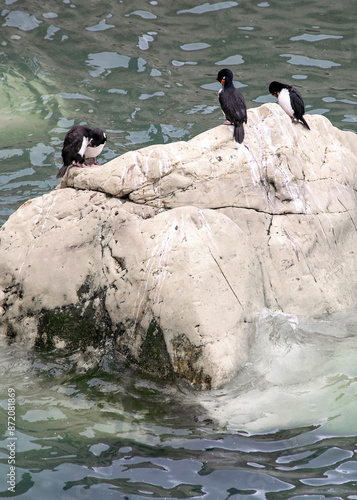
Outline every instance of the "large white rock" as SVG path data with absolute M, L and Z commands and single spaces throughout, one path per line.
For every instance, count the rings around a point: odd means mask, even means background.
M 199 388 L 216 387 L 230 379 L 246 361 L 253 341 L 257 314 L 266 308 L 293 314 L 316 315 L 353 306 L 355 302 L 357 278 L 357 223 L 356 202 L 357 142 L 355 133 L 338 131 L 324 116 L 308 115 L 309 131 L 299 124 L 292 124 L 287 115 L 274 103 L 249 110 L 244 145 L 233 142 L 231 127 L 222 125 L 185 142 L 152 146 L 125 154 L 100 167 L 71 168 L 60 189 L 26 203 L 11 216 L 0 232 L 0 330 L 32 344 L 83 347 L 93 345 L 99 348 L 112 341 L 118 351 L 143 368 L 164 377 L 175 375 L 186 379 Z

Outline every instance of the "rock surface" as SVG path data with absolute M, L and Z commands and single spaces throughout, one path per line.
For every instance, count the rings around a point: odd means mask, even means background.
M 321 115 L 308 115 L 310 131 L 299 124 L 293 124 L 276 103 L 249 110 L 244 145 L 233 142 L 231 127 L 221 125 L 186 142 L 152 146 L 125 154 L 100 167 L 71 168 L 58 189 L 26 203 L 14 213 L 0 231 L 0 332 L 38 346 L 102 347 L 111 341 L 118 352 L 144 369 L 163 377 L 183 377 L 198 388 L 216 387 L 229 380 L 246 361 L 254 338 L 256 316 L 265 308 L 301 315 L 317 315 L 354 306 L 357 281 L 357 215 L 356 211 L 357 167 L 357 141 L 355 133 L 338 131 Z

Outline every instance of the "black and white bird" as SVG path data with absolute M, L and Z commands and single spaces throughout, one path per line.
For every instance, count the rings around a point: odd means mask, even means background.
M 97 162 L 97 158 L 102 151 L 106 143 L 107 137 L 105 132 L 98 128 L 92 129 L 92 136 L 90 144 L 87 147 L 85 151 L 85 165 L 99 165 Z M 90 163 L 86 160 L 89 158 L 93 158 L 94 161 Z
M 65 137 L 62 150 L 63 165 L 57 174 L 56 178 L 60 178 L 63 177 L 69 167 L 73 165 L 82 167 L 85 162 L 86 158 L 94 158 L 94 163 L 96 163 L 96 158 L 103 148 L 106 142 L 107 136 L 101 129 L 95 129 L 93 130 L 86 126 L 82 125 L 76 125 L 69 130 Z
M 234 129 L 233 137 L 238 143 L 242 143 L 244 139 L 244 130 L 243 123 L 247 123 L 247 111 L 245 102 L 243 96 L 235 87 L 233 83 L 233 72 L 229 69 L 226 68 L 219 71 L 217 79 L 222 85 L 218 95 L 221 108 L 228 121 L 233 125 Z
M 305 113 L 305 107 L 304 102 L 301 95 L 296 88 L 290 85 L 281 83 L 274 80 L 269 86 L 269 92 L 273 95 L 278 98 L 278 102 L 282 109 L 291 117 L 292 121 L 299 121 L 303 123 L 305 127 L 310 130 L 310 128 L 303 116 Z

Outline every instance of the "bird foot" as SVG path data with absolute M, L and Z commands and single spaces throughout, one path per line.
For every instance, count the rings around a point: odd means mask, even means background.
M 224 124 L 225 125 L 231 125 L 233 124 L 229 121 L 225 121 Z
M 87 166 L 98 165 L 96 166 L 101 166 L 101 164 L 99 164 L 96 160 L 95 158 L 94 161 L 90 162 L 85 161 L 85 165 Z

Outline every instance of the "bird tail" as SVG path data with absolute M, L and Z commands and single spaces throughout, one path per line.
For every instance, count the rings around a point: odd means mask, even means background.
M 234 137 L 235 141 L 241 144 L 243 142 L 244 138 L 244 128 L 242 123 L 238 124 L 234 124 Z
M 67 170 L 68 166 L 67 165 L 63 165 L 58 172 L 56 176 L 56 179 L 62 178 L 65 174 Z
M 310 129 L 310 128 L 305 119 L 303 118 L 305 117 L 301 117 L 302 124 L 303 123 L 305 126 L 305 128 L 306 126 L 309 131 Z

